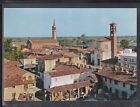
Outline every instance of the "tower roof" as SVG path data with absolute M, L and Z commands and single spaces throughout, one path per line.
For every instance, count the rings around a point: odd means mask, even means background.
M 54 27 L 55 25 L 55 20 L 54 18 L 53 25 Z
M 109 25 L 115 24 L 116 26 L 116 24 L 117 23 L 113 22 Z

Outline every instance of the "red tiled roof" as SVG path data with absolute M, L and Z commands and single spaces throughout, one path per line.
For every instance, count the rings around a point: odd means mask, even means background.
M 30 41 L 32 45 L 32 49 L 40 49 L 46 46 L 59 46 L 59 44 L 57 40 L 47 39 L 43 40 L 27 40 Z
M 50 76 L 53 77 L 61 76 L 73 74 L 79 74 L 84 72 L 88 72 L 89 70 L 89 69 L 81 67 L 78 68 L 78 67 L 74 65 L 62 64 L 60 64 L 60 63 L 56 65 L 55 70 L 57 70 L 53 72 L 49 72 Z
M 29 59 L 34 59 L 35 57 L 35 59 L 39 57 L 39 56 L 34 55 L 30 55 L 26 57 Z
M 64 56 L 61 54 L 51 54 L 49 55 L 40 56 L 36 59 L 46 60 L 50 60 L 60 58 Z
M 99 42 L 106 42 L 110 41 L 110 38 L 109 38 L 106 37 L 102 38 L 96 41 Z
M 95 73 L 95 74 L 105 77 L 115 80 L 121 81 L 127 83 L 135 85 L 138 83 L 136 81 L 138 80 L 135 78 L 131 78 L 133 77 L 127 74 L 120 74 L 122 73 L 118 74 L 116 73 L 118 72 L 113 71 L 110 69 L 103 69 L 99 71 Z M 135 82 L 132 82 L 133 81 Z
M 78 57 L 79 56 L 71 52 L 67 52 L 61 51 L 57 53 L 60 54 L 64 56 L 66 58 Z
M 60 92 L 61 90 L 61 92 L 73 89 L 82 88 L 83 87 L 92 86 L 92 84 L 88 81 L 82 81 L 84 82 L 79 82 L 71 84 L 59 86 L 47 89 L 47 91 L 52 93 L 53 92 Z
M 25 84 L 32 83 L 35 81 L 33 80 L 26 80 L 24 82 L 22 76 L 26 73 L 28 73 L 26 71 L 18 67 L 18 65 L 21 63 L 18 61 L 7 61 L 9 62 L 5 62 L 4 65 L 4 87 L 9 87 L 17 85 Z
M 49 50 L 41 49 L 31 49 L 30 51 L 31 53 L 42 54 L 47 54 L 45 53 L 49 52 Z

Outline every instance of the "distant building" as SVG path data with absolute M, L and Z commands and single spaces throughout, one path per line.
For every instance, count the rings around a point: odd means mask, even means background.
M 121 99 L 129 99 L 136 94 L 137 78 L 135 74 L 136 73 L 133 73 L 130 71 L 113 70 L 109 69 L 103 69 L 101 70 L 100 70 L 96 73 L 97 77 L 100 80 L 98 80 L 102 87 L 103 85 L 104 89 L 106 86 L 106 90 L 109 94 L 110 93 L 116 97 L 114 98 Z
M 89 58 L 90 56 L 90 64 L 95 65 L 101 66 L 99 65 L 101 65 L 101 61 L 106 60 L 117 57 L 117 53 L 118 49 L 117 44 L 117 36 L 116 25 L 115 23 L 111 23 L 110 26 L 110 37 L 105 37 L 100 39 L 96 41 L 96 50 L 90 53 Z
M 35 93 L 38 89 L 36 87 L 36 82 L 35 75 L 20 68 L 19 67 L 20 63 L 17 61 L 6 61 L 4 64 L 4 101 L 30 101 L 28 100 L 32 101 L 35 100 Z
M 123 54 L 122 52 L 119 56 L 119 58 L 118 62 L 120 66 L 125 67 L 126 67 L 133 70 L 137 70 L 137 53 L 132 51 L 132 49 L 124 49 Z
M 54 40 L 58 39 L 56 38 L 57 36 L 56 28 L 55 24 L 55 20 L 54 20 L 52 28 L 52 39 Z
M 58 46 L 59 46 L 59 42 L 57 41 L 56 28 L 55 23 L 54 21 L 52 28 L 52 39 L 44 40 L 27 40 L 26 44 L 26 48 L 31 49 L 41 49 L 45 48 L 49 46 L 49 47 Z

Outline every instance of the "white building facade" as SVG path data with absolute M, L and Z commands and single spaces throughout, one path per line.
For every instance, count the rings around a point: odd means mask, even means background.
M 125 66 L 130 68 L 134 70 L 138 69 L 137 68 L 137 53 L 132 51 L 132 49 L 126 49 L 123 51 L 124 52 L 119 55 L 119 57 L 118 62 L 120 66 Z
M 136 91 L 136 85 L 130 84 L 125 82 L 119 81 L 104 77 L 102 77 L 103 82 L 104 86 L 106 86 L 108 89 L 108 91 L 114 94 L 118 95 L 119 98 L 123 99 L 126 98 L 124 99 L 129 99 Z

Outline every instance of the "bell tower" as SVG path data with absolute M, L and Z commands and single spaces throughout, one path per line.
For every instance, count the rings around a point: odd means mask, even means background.
M 111 45 L 111 56 L 113 59 L 116 55 L 117 57 L 117 36 L 116 27 L 116 23 L 111 23 L 110 26 L 110 31 Z
M 55 37 L 57 36 L 56 31 L 55 20 L 54 20 L 52 28 L 52 39 L 54 40 L 58 39 Z

